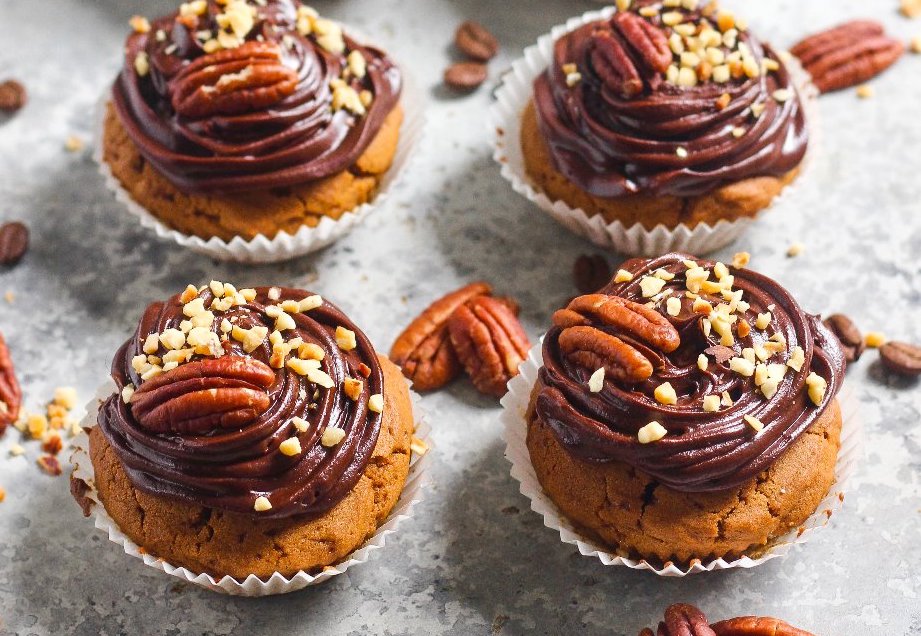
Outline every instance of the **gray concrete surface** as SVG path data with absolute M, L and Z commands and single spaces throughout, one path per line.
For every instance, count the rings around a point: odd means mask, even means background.
M 917 384 L 885 376 L 872 352 L 849 372 L 848 382 L 859 395 L 867 427 L 866 459 L 851 487 L 844 510 L 805 547 L 753 571 L 733 571 L 673 580 L 602 565 L 558 541 L 520 497 L 503 456 L 495 402 L 478 396 L 464 381 L 426 399 L 439 448 L 431 489 L 412 522 L 370 562 L 325 585 L 285 597 L 250 600 L 223 597 L 184 585 L 127 557 L 83 519 L 67 492 L 67 479 L 46 477 L 33 465 L 38 449 L 31 445 L 25 458 L 6 458 L 15 430 L 0 440 L 0 483 L 9 493 L 0 507 L 0 634 L 635 634 L 673 601 L 697 602 L 715 619 L 749 613 L 773 614 L 826 636 L 921 634 L 921 400 Z M 385 351 L 402 326 L 435 296 L 470 279 L 483 278 L 520 300 L 527 329 L 537 338 L 555 307 L 571 295 L 571 262 L 592 247 L 567 234 L 508 188 L 489 158 L 485 120 L 490 90 L 462 99 L 450 99 L 438 86 L 454 26 L 469 15 L 493 27 L 505 51 L 492 65 L 493 77 L 549 27 L 596 4 L 547 0 L 345 0 L 317 3 L 322 11 L 378 35 L 430 92 L 430 125 L 415 172 L 392 200 L 360 229 L 325 252 L 276 267 L 248 267 L 219 264 L 155 239 L 111 199 L 95 172 L 89 150 L 70 154 L 62 148 L 68 135 L 90 136 L 93 106 L 117 70 L 127 19 L 134 13 L 158 14 L 171 5 L 163 0 L 1 0 L 0 5 L 0 75 L 24 79 L 32 101 L 17 117 L 0 122 L 0 219 L 25 218 L 33 230 L 33 247 L 21 266 L 0 272 L 0 293 L 14 291 L 15 304 L 0 303 L 0 321 L 20 370 L 28 407 L 36 410 L 57 385 L 74 385 L 87 400 L 106 373 L 113 350 L 129 335 L 145 303 L 211 277 L 243 284 L 280 283 L 309 287 L 340 303 Z M 921 343 L 921 59 L 914 56 L 874 83 L 876 98 L 860 102 L 851 91 L 821 99 L 824 146 L 812 176 L 733 248 L 750 250 L 754 266 L 787 284 L 813 312 L 846 311 L 862 326 Z M 805 33 L 852 17 L 876 14 L 901 36 L 921 35 L 921 24 L 898 17 L 895 0 L 749 3 L 736 0 L 730 5 L 748 10 L 753 27 L 786 46 Z M 786 259 L 786 247 L 796 240 L 807 246 L 800 258 Z

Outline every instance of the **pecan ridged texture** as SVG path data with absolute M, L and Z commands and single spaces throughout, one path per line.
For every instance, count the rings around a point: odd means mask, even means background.
M 219 51 L 202 57 L 189 64 L 175 79 L 176 88 L 171 98 L 172 106 L 180 116 L 192 119 L 221 115 L 233 115 L 262 110 L 282 100 L 295 92 L 298 80 L 297 73 L 282 63 L 280 49 L 277 43 L 250 41 L 236 48 Z
M 619 297 L 600 294 L 589 294 L 575 298 L 566 308 L 554 313 L 553 323 L 562 329 L 558 340 L 562 354 L 578 365 L 590 371 L 604 367 L 607 374 L 615 380 L 630 383 L 639 383 L 651 377 L 654 370 L 653 365 L 643 353 L 619 336 L 635 339 L 659 351 L 670 353 L 680 346 L 680 336 L 674 326 L 658 312 L 638 303 Z
M 824 93 L 843 89 L 858 85 L 871 79 L 893 65 L 904 53 L 904 44 L 899 40 L 886 35 L 882 24 L 869 20 L 856 20 L 806 38 L 791 49 L 791 53 L 799 58 L 805 69 L 810 73 L 817 88 Z
M 3 335 L 0 333 L 0 435 L 6 430 L 7 426 L 18 419 L 22 397 L 21 389 L 15 374 L 13 363 Z
M 666 34 L 662 29 L 635 13 L 629 12 L 620 12 L 613 17 L 611 21 L 612 26 L 619 32 L 638 58 L 647 69 L 660 73 L 665 73 L 672 62 L 673 57 Z
M 607 87 L 621 97 L 629 99 L 640 94 L 643 89 L 643 81 L 637 68 L 623 44 L 609 30 L 599 29 L 592 36 L 592 49 L 590 55 L 590 60 L 595 73 L 603 83 Z
M 655 633 L 647 628 L 640 632 L 640 636 L 716 636 L 714 631 L 708 623 L 705 615 L 697 608 L 688 604 L 675 604 L 667 608 L 663 621 L 659 624 L 658 629 Z
M 451 316 L 448 325 L 452 344 L 459 360 L 476 388 L 483 393 L 499 397 L 505 394 L 508 381 L 518 373 L 518 366 L 527 355 L 530 345 L 527 335 L 508 303 L 488 296 L 480 296 L 459 307 Z
M 489 296 L 493 289 L 485 282 L 476 282 L 452 292 L 435 301 L 427 308 L 398 336 L 391 349 L 390 359 L 402 369 L 405 376 L 411 380 L 415 389 L 421 391 L 431 391 L 446 385 L 460 373 L 461 367 L 450 341 L 448 321 L 452 314 L 461 306 L 479 296 Z
M 171 433 L 192 435 L 208 433 L 215 430 L 241 427 L 254 420 L 270 407 L 270 399 L 267 391 L 275 382 L 275 373 L 265 364 L 252 358 L 240 356 L 225 356 L 215 359 L 203 359 L 180 366 L 143 383 L 132 396 L 130 402 L 131 411 L 138 423 L 146 430 L 157 433 Z

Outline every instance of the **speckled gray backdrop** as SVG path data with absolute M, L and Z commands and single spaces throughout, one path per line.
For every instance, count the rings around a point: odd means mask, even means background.
M 852 485 L 845 508 L 807 547 L 759 568 L 666 580 L 584 558 L 541 524 L 507 472 L 494 402 L 478 396 L 464 381 L 425 399 L 438 445 L 432 485 L 414 520 L 370 562 L 327 584 L 285 597 L 250 600 L 223 597 L 182 584 L 127 557 L 84 519 L 67 493 L 67 480 L 38 473 L 34 444 L 25 458 L 7 459 L 7 449 L 19 436 L 12 429 L 0 443 L 0 483 L 9 493 L 0 507 L 0 631 L 4 634 L 628 634 L 656 621 L 667 604 L 679 601 L 697 602 L 715 619 L 751 612 L 777 615 L 826 636 L 921 634 L 921 402 L 917 384 L 886 377 L 871 352 L 847 376 L 861 400 L 868 434 L 865 463 Z M 554 308 L 571 295 L 570 268 L 574 258 L 592 247 L 567 234 L 507 188 L 490 159 L 485 121 L 490 91 L 452 100 L 437 86 L 454 26 L 466 16 L 480 19 L 497 33 L 506 49 L 492 64 L 494 78 L 527 45 L 562 20 L 597 5 L 549 0 L 346 0 L 317 3 L 321 11 L 380 36 L 430 92 L 430 125 L 415 172 L 388 204 L 360 229 L 325 252 L 280 266 L 247 267 L 219 264 L 154 239 L 112 201 L 96 175 L 89 151 L 66 153 L 62 147 L 69 134 L 90 138 L 93 106 L 118 67 L 127 20 L 134 13 L 153 15 L 170 8 L 166 0 L 0 0 L 0 77 L 17 76 L 27 83 L 32 101 L 18 116 L 0 123 L 0 219 L 23 218 L 32 226 L 34 246 L 20 267 L 0 273 L 0 293 L 14 291 L 15 305 L 0 301 L 0 326 L 10 342 L 30 408 L 37 409 L 57 385 L 73 384 L 85 399 L 106 374 L 112 351 L 128 336 L 145 303 L 211 277 L 247 285 L 276 282 L 309 287 L 341 304 L 385 351 L 402 326 L 434 297 L 470 279 L 484 278 L 521 301 L 526 328 L 536 338 Z M 815 312 L 846 311 L 862 325 L 899 338 L 921 342 L 921 58 L 913 57 L 874 83 L 877 98 L 861 102 L 850 92 L 821 99 L 825 144 L 812 176 L 734 247 L 752 251 L 754 266 L 784 282 Z M 749 13 L 753 27 L 785 46 L 804 33 L 844 19 L 874 13 L 902 36 L 921 35 L 921 21 L 909 22 L 895 14 L 896 0 L 776 1 L 759 3 L 727 2 Z M 805 242 L 806 252 L 795 260 L 784 257 L 792 241 Z

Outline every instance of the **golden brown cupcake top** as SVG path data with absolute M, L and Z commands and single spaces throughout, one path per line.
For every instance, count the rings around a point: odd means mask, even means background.
M 744 268 L 742 256 L 733 267 L 676 253 L 653 259 L 636 259 L 625 262 L 610 284 L 598 293 L 579 297 L 553 316 L 554 325 L 545 336 L 536 412 L 572 454 L 587 461 L 624 461 L 669 487 L 686 492 L 721 491 L 744 484 L 767 468 L 814 423 L 840 389 L 845 363 L 840 344 L 817 317 L 804 313 L 792 296 L 775 281 Z
M 758 40 L 741 20 L 709 3 L 692 0 L 661 2 L 646 1 L 617 3 L 625 7 L 609 18 L 586 24 L 560 37 L 554 45 L 552 63 L 534 82 L 534 99 L 539 124 L 557 170 L 583 190 L 597 197 L 614 198 L 636 193 L 656 195 L 697 196 L 733 182 L 756 176 L 783 176 L 798 166 L 805 155 L 808 139 L 805 116 L 797 90 L 782 58 L 769 46 Z
M 134 31 L 126 41 L 124 66 L 113 88 L 113 102 L 124 127 L 144 157 L 182 191 L 222 193 L 294 186 L 310 182 L 347 170 L 364 152 L 399 99 L 402 83 L 400 72 L 382 51 L 354 41 L 336 24 L 296 0 L 195 0 L 182 4 L 178 11 L 149 23 L 143 19 L 133 21 Z
M 317 295 L 300 290 L 272 287 L 237 290 L 233 285 L 212 281 L 207 287 L 193 288 L 147 308 L 135 333 L 117 352 L 111 369 L 118 391 L 105 402 L 98 415 L 98 423 L 136 488 L 199 505 L 264 517 L 319 516 L 341 500 L 363 474 L 379 436 L 383 406 L 383 375 L 376 352 L 366 337 L 340 310 Z

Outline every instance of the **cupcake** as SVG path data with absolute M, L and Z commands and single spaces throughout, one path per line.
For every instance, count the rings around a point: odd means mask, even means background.
M 692 1 L 665 8 L 661 2 L 640 1 L 610 17 L 590 21 L 560 36 L 553 45 L 551 63 L 533 82 L 533 97 L 522 113 L 520 140 L 525 172 L 534 185 L 548 197 L 610 223 L 621 222 L 627 229 L 638 225 L 648 231 L 661 225 L 670 230 L 753 217 L 795 179 L 806 153 L 809 138 L 803 104 L 791 74 L 779 53 L 753 35 L 741 20 L 709 3 Z
M 804 312 L 788 292 L 773 280 L 749 270 L 673 253 L 654 259 L 628 260 L 605 289 L 576 299 L 556 313 L 542 346 L 543 366 L 537 375 L 527 415 L 527 449 L 539 484 L 561 513 L 585 535 L 623 555 L 659 563 L 752 556 L 791 529 L 802 525 L 816 510 L 834 482 L 843 419 L 837 399 L 846 363 L 839 343 L 817 317 Z
M 275 287 L 237 290 L 231 285 L 216 282 L 149 305 L 134 335 L 116 352 L 111 371 L 117 389 L 100 405 L 96 425 L 89 431 L 89 449 L 98 499 L 118 528 L 144 552 L 194 572 L 243 580 L 251 574 L 264 580 L 277 573 L 289 578 L 300 571 L 314 573 L 339 562 L 373 536 L 400 498 L 409 469 L 414 419 L 407 384 L 397 367 L 376 351 L 364 334 L 335 306 L 310 292 Z M 81 496 L 85 488 L 78 483 L 74 493 Z
M 325 217 L 336 219 L 373 199 L 395 157 L 403 114 L 400 104 L 402 74 L 383 51 L 356 42 L 338 26 L 295 0 L 197 0 L 182 4 L 178 11 L 150 23 L 141 17 L 133 21 L 134 31 L 126 40 L 124 65 L 114 84 L 103 122 L 101 159 L 133 201 L 165 225 L 183 234 L 229 241 L 236 236 L 248 241 L 259 235 L 271 238 L 280 232 L 293 234 L 305 226 L 315 227 Z
M 695 606 L 687 604 L 674 604 L 666 609 L 664 620 L 660 621 L 655 632 L 648 628 L 642 630 L 638 636 L 741 636 L 762 635 L 787 636 L 813 636 L 813 634 L 792 626 L 781 619 L 766 617 L 745 616 L 724 620 L 711 625 L 704 614 Z

